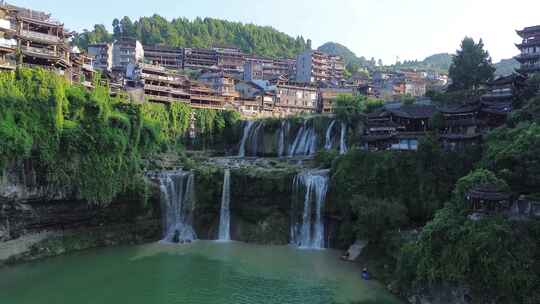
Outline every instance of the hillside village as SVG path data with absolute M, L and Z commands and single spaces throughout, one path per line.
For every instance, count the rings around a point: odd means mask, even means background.
M 540 54 L 538 43 L 540 32 L 539 26 L 526 28 L 517 32 L 523 39 L 523 43 L 517 46 L 522 52 L 516 59 L 521 62 L 521 69 L 512 75 L 498 78 L 486 85 L 483 96 L 462 105 L 434 105 L 425 93 L 444 90 L 450 83 L 448 76 L 433 70 L 402 69 L 394 71 L 372 70 L 370 74 L 357 74 L 345 77 L 346 64 L 341 57 L 309 49 L 300 53 L 294 58 L 268 58 L 242 52 L 238 47 L 215 45 L 211 48 L 174 48 L 161 45 L 144 45 L 134 38 L 122 38 L 110 43 L 89 44 L 87 51 L 74 46 L 70 40 L 75 34 L 47 13 L 3 3 L 0 7 L 1 70 L 14 70 L 17 66 L 38 67 L 54 71 L 73 83 L 79 83 L 91 89 L 96 81 L 109 85 L 111 96 L 122 95 L 137 103 L 147 102 L 167 104 L 184 103 L 196 108 L 239 111 L 244 117 L 258 118 L 271 117 L 284 117 L 301 114 L 332 113 L 334 101 L 341 95 L 364 96 L 385 101 L 383 108 L 368 115 L 363 147 L 370 150 L 417 150 L 418 141 L 427 131 L 438 130 L 444 146 L 451 149 L 478 143 L 485 131 L 501 125 L 512 110 L 512 97 L 526 79 L 526 75 L 540 70 L 539 62 Z M 436 114 L 442 116 L 443 125 L 434 126 L 431 118 Z M 404 98 L 414 102 L 403 103 Z

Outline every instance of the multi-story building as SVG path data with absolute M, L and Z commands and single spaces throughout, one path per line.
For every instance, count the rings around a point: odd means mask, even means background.
M 333 112 L 335 100 L 341 95 L 347 95 L 351 96 L 356 95 L 354 88 L 319 88 L 318 93 L 318 112 L 327 114 Z
M 287 79 L 291 79 L 291 76 L 295 76 L 296 68 L 296 60 L 292 59 L 274 59 L 251 55 L 246 58 L 246 63 L 244 66 L 244 80 L 250 81 L 251 80 L 273 80 L 285 75 Z
M 145 99 L 151 102 L 167 103 L 176 102 L 189 102 L 190 98 L 189 89 L 189 80 L 185 76 L 174 73 L 161 66 L 148 64 L 139 64 L 137 65 L 129 65 L 127 71 L 127 77 L 135 81 L 133 82 L 131 87 L 143 87 Z
M 274 88 L 275 100 L 274 109 L 281 115 L 288 115 L 306 113 L 316 113 L 318 106 L 317 88 L 307 85 L 289 83 L 285 84 L 277 84 Z
M 177 70 L 182 69 L 183 65 L 183 52 L 184 52 L 182 48 L 177 48 L 169 47 L 161 45 L 144 45 L 144 55 L 146 63 L 156 64 L 165 67 L 165 68 Z
M 521 66 L 519 71 L 524 74 L 530 74 L 540 72 L 540 25 L 537 26 L 527 27 L 521 30 L 518 30 L 517 33 L 522 39 L 522 43 L 516 45 L 522 53 L 516 57 L 516 60 L 520 62 Z
M 190 103 L 193 108 L 223 109 L 227 103 L 227 99 L 214 90 L 211 86 L 205 83 L 198 81 L 190 81 Z
M 240 75 L 243 73 L 244 68 L 244 64 L 246 60 L 245 55 L 240 49 L 233 47 L 214 47 L 213 49 L 216 53 L 217 61 L 217 65 L 219 70 Z
M 15 23 L 13 19 L 13 10 L 8 7 L 4 5 L 0 5 L 0 70 L 11 70 L 15 69 L 16 63 L 15 52 L 17 47 L 16 32 Z
M 75 47 L 72 51 L 70 56 L 71 62 L 71 81 L 74 82 L 83 84 L 86 88 L 92 88 L 93 86 L 92 82 L 95 74 L 92 57 L 86 54 L 81 52 Z
M 263 66 L 261 63 L 251 60 L 247 60 L 244 65 L 243 78 L 243 80 L 247 81 L 260 80 L 264 79 L 264 71 Z
M 89 56 L 93 57 L 93 64 L 95 69 L 102 71 L 111 71 L 113 64 L 113 43 L 98 43 L 96 44 L 92 44 L 88 45 L 88 52 Z
M 144 56 L 144 50 L 142 44 L 138 40 L 130 38 L 122 38 L 115 42 L 113 46 L 113 62 L 112 66 L 113 70 L 120 72 L 125 73 L 127 68 L 129 64 L 137 64 L 143 62 Z
M 420 97 L 425 96 L 426 92 L 427 83 L 425 80 L 421 79 L 406 79 L 405 84 L 405 94 L 407 94 L 416 97 Z
M 308 50 L 298 55 L 296 65 L 296 81 L 301 83 L 324 82 L 342 83 L 343 79 L 343 74 L 345 67 L 343 59 L 338 56 L 329 55 L 319 51 Z
M 210 49 L 196 48 L 185 48 L 183 55 L 183 68 L 193 69 L 212 70 L 217 70 L 218 60 L 217 54 L 214 50 Z
M 224 97 L 228 101 L 233 101 L 234 99 L 239 97 L 239 93 L 235 90 L 235 79 L 229 75 L 224 72 L 208 72 L 203 74 L 199 77 L 199 81 L 201 81 L 209 85 L 220 95 Z
M 4 13 L 9 12 L 10 29 L 4 32 L 15 31 L 15 36 L 17 40 L 17 46 L 21 54 L 20 62 L 28 66 L 38 66 L 54 70 L 60 74 L 67 75 L 66 71 L 70 66 L 70 50 L 68 40 L 70 34 L 64 28 L 63 24 L 54 20 L 46 13 L 18 7 L 7 4 L 1 4 L 4 9 Z M 7 22 L 4 22 L 4 26 L 7 26 Z

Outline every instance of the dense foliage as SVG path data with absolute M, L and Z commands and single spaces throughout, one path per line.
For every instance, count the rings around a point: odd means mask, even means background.
M 355 96 L 351 95 L 343 94 L 338 96 L 334 102 L 333 107 L 333 111 L 338 119 L 347 122 L 350 126 L 356 119 L 357 121 L 362 114 L 370 113 L 377 109 L 382 107 L 384 102 L 383 100 L 369 97 L 362 95 Z
M 470 202 L 466 199 L 468 191 L 475 186 L 488 183 L 496 186 L 499 190 L 512 193 L 516 196 L 523 194 L 537 200 L 540 187 L 540 141 L 540 129 L 538 125 L 539 100 L 537 95 L 540 87 L 536 77 L 530 77 L 524 87 L 520 89 L 515 97 L 514 110 L 507 124 L 489 132 L 483 145 L 483 154 L 480 162 L 475 165 L 476 169 L 458 180 L 445 208 L 438 211 L 433 219 L 424 226 L 417 240 L 404 244 L 397 264 L 396 276 L 402 288 L 406 290 L 416 290 L 428 287 L 453 286 L 464 286 L 471 288 L 475 302 L 482 303 L 489 301 L 496 303 L 538 303 L 540 299 L 538 291 L 540 284 L 540 264 L 538 259 L 540 255 L 540 221 L 532 218 L 527 221 L 517 221 L 501 216 L 488 216 L 476 221 L 467 217 L 471 210 Z M 442 95 L 444 100 L 451 101 L 456 93 Z
M 133 22 L 129 17 L 125 17 L 120 20 L 116 19 L 113 22 L 113 34 L 105 33 L 103 25 L 96 25 L 93 31 L 84 31 L 74 37 L 74 42 L 84 49 L 91 43 L 108 41 L 112 39 L 118 39 L 122 37 L 129 37 L 136 38 L 144 44 L 161 44 L 176 47 L 197 47 L 206 48 L 214 46 L 235 46 L 246 52 L 263 56 L 292 58 L 307 48 L 308 44 L 303 37 L 293 38 L 270 27 L 257 26 L 252 24 L 245 24 L 209 18 L 190 20 L 186 18 L 177 18 L 169 21 L 157 14 L 150 17 L 142 17 Z
M 490 55 L 484 48 L 483 40 L 481 40 L 477 43 L 471 38 L 467 37 L 461 42 L 461 47 L 452 58 L 452 63 L 449 69 L 449 75 L 452 80 L 452 84 L 450 85 L 450 89 L 455 90 L 463 90 L 478 89 L 480 85 L 485 83 L 493 78 L 495 70 L 495 68 L 492 64 Z
M 27 159 L 31 160 L 44 178 L 44 184 L 71 191 L 76 191 L 78 197 L 94 203 L 109 202 L 114 196 L 139 182 L 141 156 L 152 151 L 159 140 L 156 135 L 157 126 L 151 124 L 143 116 L 140 108 L 124 103 L 118 99 L 110 99 L 107 88 L 99 87 L 90 92 L 79 86 L 69 86 L 64 79 L 43 70 L 20 69 L 15 72 L 0 73 L 0 149 L 1 167 L 6 166 L 9 162 Z
M 417 242 L 404 245 L 398 265 L 398 274 L 402 284 L 410 286 L 427 286 L 444 282 L 469 286 L 476 297 L 481 299 L 492 298 L 498 303 L 537 303 L 540 298 L 538 291 L 540 279 L 540 248 L 538 241 L 540 234 L 540 225 L 539 221 L 525 222 L 511 222 L 499 217 L 491 217 L 476 221 L 470 220 L 456 209 L 448 207 L 438 212 L 435 218 L 425 226 Z
M 180 144 L 188 128 L 192 110 L 186 105 L 178 103 L 167 106 L 150 103 L 139 105 L 129 103 L 121 98 L 110 98 L 108 88 L 99 86 L 90 91 L 78 85 L 70 85 L 62 78 L 44 70 L 19 69 L 15 72 L 0 73 L 0 169 L 4 169 L 11 163 L 26 160 L 30 160 L 42 184 L 73 193 L 79 198 L 92 203 L 107 203 L 120 193 L 142 186 L 143 158 L 156 151 Z M 198 137 L 207 138 L 223 133 L 226 127 L 231 127 L 238 119 L 237 115 L 225 111 L 197 110 L 195 116 L 197 123 Z
M 364 215 L 368 214 L 372 217 L 381 217 L 381 231 L 376 224 L 373 228 L 379 235 L 384 233 L 384 227 L 391 231 L 396 225 L 403 227 L 424 223 L 430 219 L 436 211 L 442 207 L 449 199 L 457 180 L 468 173 L 480 156 L 479 151 L 475 148 L 471 148 L 467 153 L 449 152 L 442 151 L 434 138 L 429 137 L 421 143 L 417 153 L 406 153 L 394 151 L 387 151 L 374 153 L 356 150 L 351 152 L 335 161 L 332 172 L 332 184 L 330 188 L 330 198 L 335 208 L 342 210 L 351 210 L 342 212 L 352 216 L 346 220 L 354 224 L 350 228 L 358 232 L 370 225 Z M 342 232 L 342 238 L 357 237 L 366 237 L 357 234 L 353 236 L 350 230 Z M 399 210 L 403 216 L 396 216 L 388 212 L 390 208 L 394 210 Z

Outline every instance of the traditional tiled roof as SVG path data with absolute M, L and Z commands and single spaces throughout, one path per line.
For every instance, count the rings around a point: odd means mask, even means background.
M 482 102 L 482 106 L 481 111 L 487 113 L 497 114 L 501 115 L 505 115 L 511 112 L 512 110 L 512 106 L 511 102 L 484 102 L 486 101 Z
M 476 103 L 470 104 L 472 103 L 467 103 L 469 104 L 462 104 L 452 105 L 442 106 L 437 108 L 441 113 L 448 114 L 452 114 L 469 113 L 478 111 L 480 108 L 480 104 Z
M 463 119 L 449 119 L 445 121 L 445 125 L 449 127 L 466 126 L 473 126 L 478 125 L 478 121 L 474 118 L 467 118 Z
M 468 194 L 471 199 L 480 199 L 493 201 L 497 201 L 508 200 L 510 197 L 510 193 L 503 191 L 499 190 L 497 186 L 492 184 L 483 184 L 472 189 Z
M 382 141 L 391 140 L 395 138 L 395 135 L 391 134 L 384 134 L 382 135 L 364 135 L 361 137 L 362 141 L 367 142 L 373 142 Z
M 449 140 L 457 140 L 472 139 L 476 139 L 481 137 L 483 135 L 476 133 L 478 134 L 469 134 L 471 135 L 463 134 L 444 134 L 440 135 L 441 140 L 442 139 Z
M 412 105 L 404 105 L 396 109 L 390 109 L 389 111 L 394 115 L 399 117 L 417 119 L 427 118 L 431 118 L 435 114 L 437 110 L 435 106 L 429 105 L 418 105 L 414 104 Z

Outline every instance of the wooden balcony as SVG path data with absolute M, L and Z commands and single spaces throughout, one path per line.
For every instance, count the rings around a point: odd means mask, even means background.
M 19 36 L 26 39 L 33 41 L 46 42 L 44 43 L 55 44 L 59 44 L 63 43 L 63 39 L 60 38 L 56 36 L 37 32 L 25 30 L 21 30 Z
M 203 95 L 195 94 L 191 94 L 191 99 L 194 100 L 211 101 L 215 102 L 224 103 L 225 101 L 225 99 L 221 96 Z
M 224 105 L 207 104 L 199 103 L 195 103 L 191 102 L 191 104 L 190 104 L 192 108 L 206 109 L 223 110 L 225 109 Z
M 0 60 L 0 70 L 15 70 L 16 68 L 16 63 L 15 61 L 5 60 Z
M 25 46 L 22 46 L 21 49 L 24 55 L 46 58 L 51 59 L 59 59 L 61 54 L 57 51 L 52 50 L 45 48 L 41 48 Z

